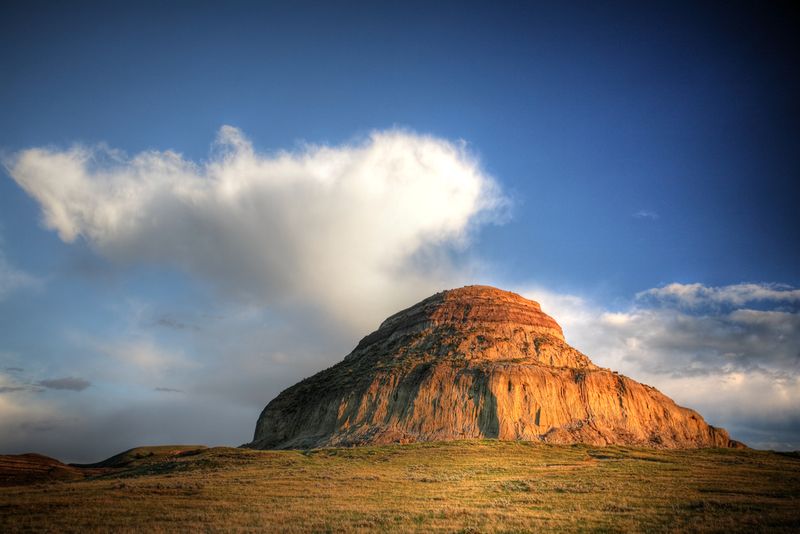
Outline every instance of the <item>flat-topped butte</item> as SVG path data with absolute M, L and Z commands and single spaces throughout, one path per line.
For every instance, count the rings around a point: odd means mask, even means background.
M 680 406 L 654 388 L 593 364 L 589 358 L 566 343 L 561 327 L 537 303 L 510 292 L 486 286 L 471 286 L 438 293 L 388 318 L 339 363 L 285 390 L 267 405 L 258 420 L 253 441 L 246 445 L 253 448 L 298 448 L 491 438 L 568 444 L 572 443 L 633 445 L 663 448 L 731 447 L 743 446 L 730 438 L 725 430 L 708 425 L 696 411 Z

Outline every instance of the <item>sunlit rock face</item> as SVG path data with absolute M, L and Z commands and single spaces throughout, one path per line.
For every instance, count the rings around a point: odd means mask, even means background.
M 656 389 L 593 364 L 588 357 L 568 345 L 557 322 L 542 311 L 538 303 L 509 292 L 486 286 L 470 286 L 438 293 L 386 319 L 377 330 L 363 339 L 343 361 L 283 391 L 266 406 L 258 420 L 253 441 L 246 446 L 260 449 L 341 446 L 485 438 L 563 443 L 616 444 L 682 448 L 739 446 L 724 430 L 708 425 L 697 412 L 679 406 Z

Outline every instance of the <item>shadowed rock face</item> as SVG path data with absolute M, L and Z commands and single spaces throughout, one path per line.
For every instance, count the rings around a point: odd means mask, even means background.
M 645 445 L 656 447 L 740 447 L 724 430 L 708 425 L 697 412 L 679 406 L 657 390 L 598 366 L 565 342 L 560 326 L 541 310 L 540 304 L 509 292 L 485 286 L 470 286 L 439 293 L 388 318 L 376 331 L 364 338 L 343 361 L 285 390 L 266 406 L 258 420 L 253 441 L 248 446 L 254 448 L 299 448 L 481 438 L 569 443 Z

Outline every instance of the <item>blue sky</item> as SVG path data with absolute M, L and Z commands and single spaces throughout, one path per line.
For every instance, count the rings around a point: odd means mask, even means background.
M 41 451 L 69 459 L 89 459 L 146 441 L 248 442 L 259 410 L 282 388 L 340 359 L 387 314 L 443 288 L 474 282 L 495 284 L 539 300 L 566 328 L 568 339 L 598 362 L 652 384 L 753 445 L 800 449 L 798 298 L 798 76 L 796 16 L 777 6 L 613 3 L 521 3 L 501 7 L 466 3 L 337 4 L 191 3 L 65 6 L 23 2 L 4 6 L 0 24 L 0 144 L 5 168 L 0 180 L 0 414 L 3 452 Z

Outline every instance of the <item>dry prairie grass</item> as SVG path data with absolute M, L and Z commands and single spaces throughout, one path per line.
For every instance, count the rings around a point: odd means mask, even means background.
M 473 441 L 302 451 L 261 451 L 215 448 L 177 456 L 144 455 L 126 467 L 82 480 L 0 488 L 0 532 L 98 530 L 163 532 L 182 531 L 366 532 L 379 531 L 404 532 L 636 531 L 796 531 L 800 522 L 800 457 L 752 450 L 653 450 L 617 447 L 553 446 L 520 442 Z

